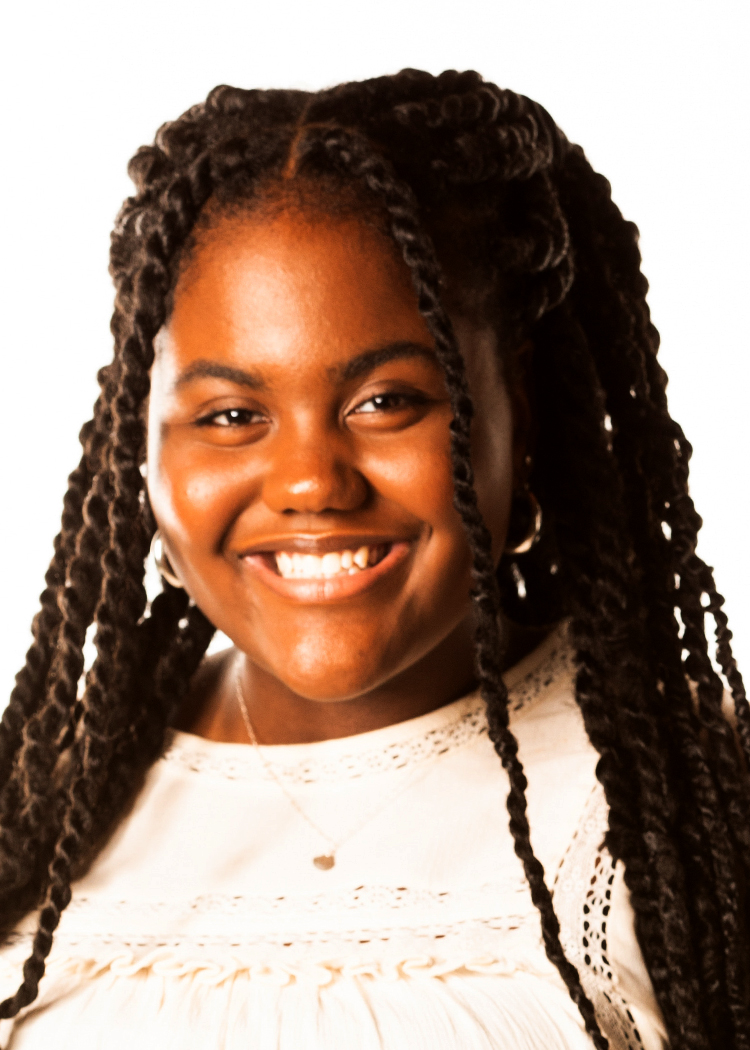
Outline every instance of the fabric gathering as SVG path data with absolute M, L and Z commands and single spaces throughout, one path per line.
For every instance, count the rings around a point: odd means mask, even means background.
M 111 239 L 114 357 L 98 373 L 100 394 L 84 427 L 25 663 L 0 721 L 0 1050 L 592 1050 L 748 1050 L 750 1039 L 750 712 L 721 592 L 695 547 L 702 522 L 689 492 L 690 442 L 670 413 L 635 227 L 613 203 L 609 185 L 539 103 L 468 72 L 402 72 L 316 91 L 220 87 L 159 130 L 128 164 L 135 191 L 122 205 Z

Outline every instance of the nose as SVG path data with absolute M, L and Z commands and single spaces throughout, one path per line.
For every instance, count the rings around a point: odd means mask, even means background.
M 365 478 L 352 462 L 347 450 L 334 435 L 316 435 L 304 439 L 298 434 L 293 442 L 279 442 L 266 472 L 263 488 L 263 498 L 267 506 L 276 513 L 315 513 L 351 511 L 361 508 L 368 498 L 369 487 Z

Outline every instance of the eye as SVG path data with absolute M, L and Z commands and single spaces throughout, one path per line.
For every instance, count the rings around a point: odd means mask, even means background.
M 202 427 L 215 426 L 225 428 L 231 428 L 247 426 L 265 421 L 263 415 L 255 410 L 243 408 L 232 408 L 223 410 L 204 417 L 197 421 L 197 425 Z
M 352 410 L 351 414 L 365 414 L 386 411 L 391 411 L 423 404 L 426 399 L 417 395 L 409 395 L 402 393 L 385 393 L 374 395 L 358 405 Z

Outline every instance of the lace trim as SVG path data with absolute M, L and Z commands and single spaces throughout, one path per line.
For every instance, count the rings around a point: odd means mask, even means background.
M 593 1004 L 600 1024 L 614 1050 L 643 1050 L 643 1042 L 628 1001 L 621 994 L 607 954 L 607 927 L 617 866 L 602 843 L 608 820 L 608 808 L 602 787 L 598 783 L 593 790 L 580 824 L 562 861 L 555 880 L 554 899 L 556 912 L 560 921 L 563 947 L 568 959 L 578 969 L 583 987 Z
M 186 913 L 213 918 L 218 916 L 247 919 L 271 920 L 271 928 L 277 927 L 279 914 L 287 921 L 293 913 L 292 924 L 305 929 L 311 921 L 318 924 L 321 915 L 339 917 L 349 914 L 408 915 L 408 922 L 424 922 L 438 915 L 454 914 L 484 916 L 491 914 L 498 901 L 516 900 L 518 906 L 511 910 L 510 919 L 514 921 L 532 908 L 526 907 L 526 882 L 520 877 L 465 890 L 444 891 L 383 885 L 362 886 L 306 896 L 247 896 L 223 894 L 206 894 L 184 901 L 145 901 L 111 900 L 74 896 L 64 914 L 74 921 L 79 914 L 93 913 L 96 925 L 136 915 L 138 922 L 152 928 L 159 921 L 183 918 Z
M 259 944 L 324 944 L 336 937 L 344 937 L 346 941 L 387 940 L 395 936 L 408 936 L 441 938 L 475 926 L 501 931 L 519 929 L 530 920 L 539 923 L 522 877 L 453 892 L 374 885 L 309 896 L 245 896 L 212 894 L 179 901 L 119 901 L 75 896 L 64 913 L 54 941 L 77 945 L 110 943 L 143 944 L 152 941 L 177 944 L 184 939 L 202 943 Z M 36 928 L 37 914 L 31 914 L 20 925 L 11 940 L 27 938 Z
M 328 758 L 314 757 L 302 762 L 286 763 L 279 761 L 269 763 L 276 777 L 289 785 L 332 782 L 400 770 L 423 763 L 458 749 L 487 733 L 485 709 L 481 697 L 474 694 L 460 702 L 463 709 L 458 717 L 425 733 L 362 751 L 358 750 Z M 195 773 L 208 774 L 234 780 L 273 780 L 273 774 L 259 762 L 256 754 L 250 748 L 224 753 L 211 747 L 204 749 L 192 747 L 173 735 L 160 761 Z M 516 716 L 536 702 L 558 678 L 570 672 L 572 657 L 563 629 L 558 629 L 543 646 L 542 661 L 509 688 L 510 711 Z
M 564 627 L 560 628 L 553 633 L 550 640 L 552 644 L 544 660 L 509 688 L 509 710 L 515 714 L 530 707 L 548 688 L 560 678 L 572 675 L 574 665 L 573 656 Z
M 290 765 L 273 762 L 272 767 L 278 778 L 289 784 L 301 784 L 331 782 L 400 770 L 432 759 L 461 747 L 487 732 L 483 701 L 477 696 L 469 709 L 455 722 L 435 729 L 421 737 L 399 741 L 372 751 L 338 756 L 327 761 L 314 759 Z M 206 773 L 234 780 L 274 780 L 270 770 L 260 764 L 254 750 L 244 754 L 223 755 L 212 752 L 192 751 L 175 741 L 162 757 L 163 761 L 197 773 Z
M 450 924 L 431 923 L 422 927 L 380 927 L 308 932 L 277 930 L 270 934 L 154 934 L 57 935 L 53 948 L 55 956 L 81 960 L 101 960 L 122 952 L 143 958 L 157 951 L 176 959 L 200 961 L 201 967 L 220 957 L 241 957 L 243 967 L 283 961 L 284 965 L 328 964 L 328 960 L 344 956 L 345 960 L 337 965 L 347 965 L 351 958 L 365 958 L 369 966 L 406 958 L 451 957 L 463 962 L 474 957 L 493 960 L 529 956 L 537 956 L 536 967 L 549 972 L 541 946 L 537 918 L 499 916 L 494 918 L 468 919 Z M 14 934 L 8 940 L 2 959 L 5 963 L 13 956 L 23 959 L 31 944 L 31 935 Z

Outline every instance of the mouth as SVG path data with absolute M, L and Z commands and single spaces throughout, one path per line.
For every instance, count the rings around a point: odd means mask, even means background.
M 411 542 L 399 540 L 360 542 L 332 549 L 335 538 L 330 536 L 323 541 L 312 541 L 302 538 L 279 545 L 278 549 L 248 551 L 242 557 L 242 562 L 276 592 L 303 601 L 329 601 L 351 597 L 366 589 L 384 576 L 407 556 L 412 546 Z M 317 546 L 320 553 L 310 551 L 310 546 Z

